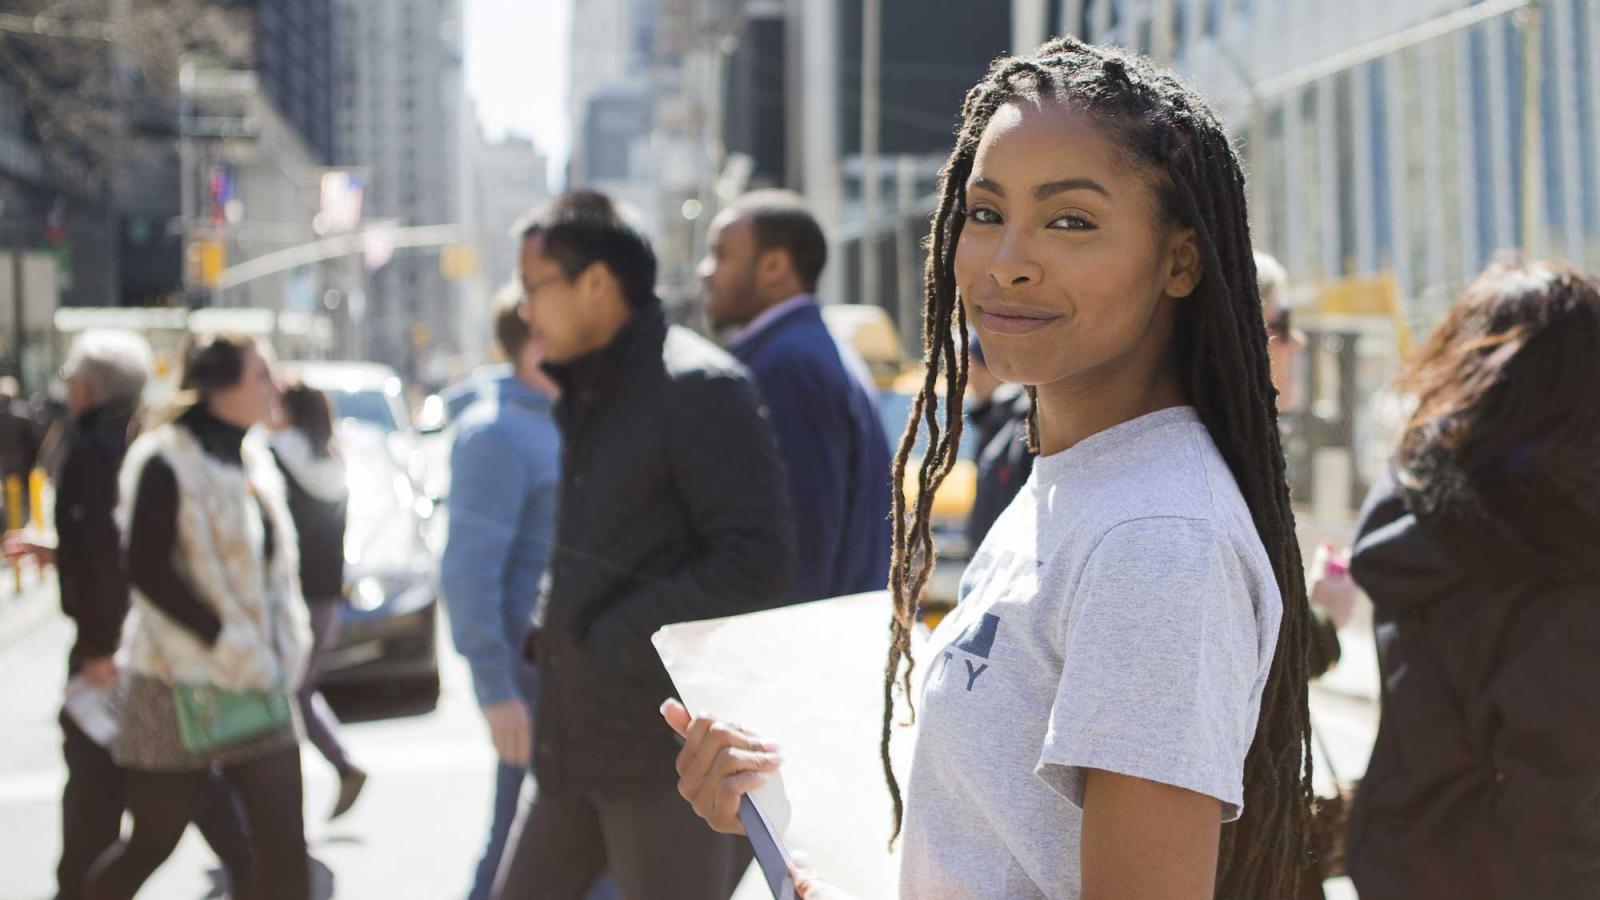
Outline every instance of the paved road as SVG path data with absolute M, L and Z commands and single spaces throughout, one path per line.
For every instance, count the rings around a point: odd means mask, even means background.
M 442 696 L 435 710 L 407 710 L 402 704 L 362 702 L 359 713 L 395 717 L 348 723 L 345 732 L 355 759 L 372 773 L 365 794 L 354 810 L 336 824 L 321 821 L 334 800 L 336 781 L 330 767 L 310 750 L 304 755 L 309 836 L 319 882 L 318 897 L 437 900 L 464 895 L 486 825 L 492 786 L 492 758 L 463 668 L 447 650 Z M 64 772 L 60 759 L 56 709 L 64 678 L 63 663 L 72 628 L 65 620 L 52 619 L 0 650 L 0 717 L 7 738 L 0 742 L 0 900 L 39 900 L 53 895 L 53 869 L 60 845 L 58 803 Z M 192 828 L 174 855 L 149 883 L 142 896 L 179 900 L 213 896 L 214 859 Z

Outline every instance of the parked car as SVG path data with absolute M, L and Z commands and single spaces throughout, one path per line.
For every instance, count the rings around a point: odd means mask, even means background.
M 424 539 L 430 505 L 418 492 L 414 483 L 386 449 L 389 436 L 379 426 L 346 417 L 339 425 L 338 439 L 347 463 L 350 491 L 348 523 L 345 545 L 346 569 L 339 642 L 329 656 L 321 681 L 329 687 L 352 686 L 383 687 L 436 696 L 440 687 L 437 654 L 438 589 L 435 557 Z
M 281 367 L 310 386 L 329 394 L 336 420 L 363 422 L 384 433 L 386 449 L 427 498 L 434 499 L 426 487 L 435 477 L 418 430 L 405 403 L 402 380 L 393 368 L 378 363 L 337 361 L 285 362 Z

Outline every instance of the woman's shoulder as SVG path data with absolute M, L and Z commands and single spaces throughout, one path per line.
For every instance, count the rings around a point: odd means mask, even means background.
M 1088 518 L 1107 530 L 1124 521 L 1156 519 L 1193 520 L 1215 523 L 1240 494 L 1237 485 L 1204 427 L 1196 422 L 1176 421 L 1165 427 L 1141 433 L 1109 454 L 1094 478 L 1079 479 L 1074 491 Z

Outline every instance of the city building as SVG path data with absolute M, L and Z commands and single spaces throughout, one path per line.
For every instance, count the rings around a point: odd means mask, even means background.
M 364 220 L 368 224 L 387 222 L 399 227 L 459 223 L 464 167 L 459 164 L 463 149 L 462 20 L 459 0 L 404 0 L 400 2 L 337 0 L 335 160 L 339 166 L 356 170 L 365 185 Z M 461 347 L 459 291 L 441 272 L 439 247 L 401 249 L 367 276 L 361 302 L 345 309 L 361 342 L 358 355 L 391 364 L 412 376 L 427 377 L 423 363 L 446 363 Z
M 463 238 L 475 257 L 475 269 L 462 283 L 463 300 L 460 329 L 462 357 L 476 361 L 490 358 L 492 324 L 489 303 L 496 289 L 518 278 L 519 241 L 512 231 L 520 219 L 550 197 L 546 179 L 547 160 L 530 139 L 509 134 L 492 143 L 484 137 L 470 103 L 466 106 L 471 119 L 468 151 L 462 155 L 467 164 L 462 209 Z

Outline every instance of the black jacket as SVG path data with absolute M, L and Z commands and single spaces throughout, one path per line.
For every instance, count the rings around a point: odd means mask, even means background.
M 676 693 L 649 639 L 664 624 L 738 614 L 783 604 L 791 588 L 795 555 L 791 510 L 774 438 L 748 374 L 722 350 L 685 330 L 667 327 L 658 305 L 638 311 L 608 347 L 565 366 L 549 368 L 563 389 L 556 413 L 562 432 L 562 470 L 555 537 L 542 599 L 527 646 L 541 673 L 540 701 L 535 728 L 534 764 L 541 790 L 652 790 L 674 784 L 677 743 L 657 712 L 661 702 Z
M 1421 491 L 1398 488 L 1392 478 L 1376 486 L 1364 509 L 1351 574 L 1373 600 L 1382 682 L 1382 717 L 1374 752 L 1353 809 L 1349 842 L 1349 872 L 1363 900 L 1557 900 L 1600 897 L 1600 527 L 1590 527 L 1584 554 L 1554 553 L 1535 522 L 1508 522 L 1486 509 L 1463 478 L 1428 476 Z
M 344 549 L 348 512 L 348 497 L 324 497 L 316 495 L 303 484 L 294 464 L 274 447 L 274 457 L 285 479 L 287 504 L 299 538 L 299 572 L 303 597 L 309 604 L 339 598 L 343 593 L 345 557 Z
M 55 518 L 58 542 L 56 560 L 61 608 L 76 623 L 77 639 L 69 655 L 69 670 L 75 674 L 85 660 L 110 656 L 116 650 L 129 603 L 128 584 L 121 565 L 121 538 L 113 515 L 118 501 L 118 474 L 130 440 L 133 408 L 103 407 L 88 412 L 69 425 L 59 471 L 55 473 Z
M 972 407 L 967 413 L 971 437 L 976 446 L 977 484 L 968 522 L 968 538 L 974 553 L 1000 515 L 1011 502 L 1031 474 L 1034 457 L 1026 445 L 1027 423 L 1031 407 L 1027 393 L 1020 385 L 1002 385 L 985 401 Z

